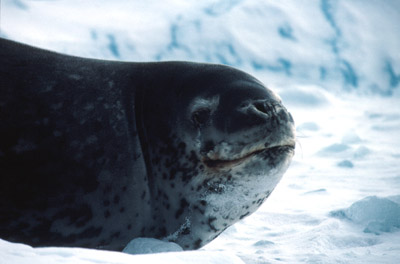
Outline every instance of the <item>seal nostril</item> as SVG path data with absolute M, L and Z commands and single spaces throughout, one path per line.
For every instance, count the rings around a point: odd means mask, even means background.
M 258 114 L 259 117 L 262 112 L 263 120 L 267 119 L 273 122 L 274 122 L 279 125 L 280 119 L 285 120 L 287 121 L 287 117 L 283 118 L 278 115 L 281 115 L 285 113 L 280 113 L 283 111 L 280 111 L 279 103 L 274 102 L 265 100 L 263 101 L 259 101 L 253 102 L 253 105 L 256 110 Z
M 255 102 L 254 105 L 257 110 L 266 114 L 268 113 L 267 106 L 266 108 L 266 103 L 264 102 Z

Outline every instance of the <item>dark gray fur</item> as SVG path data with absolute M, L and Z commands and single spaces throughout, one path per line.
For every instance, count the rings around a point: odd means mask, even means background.
M 59 54 L 0 39 L 0 237 L 13 242 L 21 242 L 35 246 L 74 246 L 120 250 L 134 237 L 151 237 L 174 241 L 186 249 L 199 248 L 216 237 L 229 226 L 256 210 L 269 195 L 288 166 L 294 150 L 294 127 L 292 118 L 275 95 L 250 75 L 226 66 L 183 62 L 133 63 L 86 59 Z M 243 154 L 255 146 L 264 148 L 247 157 Z M 222 165 L 228 159 L 235 159 L 235 166 Z

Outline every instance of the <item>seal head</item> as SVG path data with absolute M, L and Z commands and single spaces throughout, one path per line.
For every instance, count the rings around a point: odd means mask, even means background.
M 181 74 L 161 81 L 169 86 L 160 94 L 160 88 L 149 87 L 145 91 L 143 103 L 160 97 L 164 100 L 155 100 L 153 104 L 142 104 L 139 114 L 143 129 L 140 134 L 143 148 L 147 150 L 145 155 L 149 173 L 154 182 L 152 190 L 155 203 L 154 217 L 164 222 L 161 226 L 165 227 L 168 235 L 164 238 L 176 242 L 186 249 L 199 248 L 212 240 L 229 226 L 255 211 L 270 194 L 287 168 L 294 153 L 295 139 L 294 123 L 292 117 L 275 94 L 256 79 L 245 73 L 229 67 L 216 65 L 170 63 L 168 69 Z

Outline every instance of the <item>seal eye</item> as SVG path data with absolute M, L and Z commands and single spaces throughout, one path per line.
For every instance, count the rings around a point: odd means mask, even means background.
M 199 109 L 194 112 L 193 112 L 192 116 L 192 120 L 196 127 L 200 127 L 206 124 L 210 117 L 211 113 L 210 109 L 204 108 L 200 109 Z

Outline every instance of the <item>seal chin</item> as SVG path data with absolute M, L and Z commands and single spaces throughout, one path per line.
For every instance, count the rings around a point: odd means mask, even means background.
M 212 158 L 206 157 L 202 159 L 203 164 L 210 169 L 217 170 L 224 170 L 231 169 L 242 164 L 256 156 L 266 156 L 266 153 L 269 157 L 271 155 L 275 156 L 277 155 L 282 156 L 280 155 L 294 154 L 295 145 L 296 144 L 292 143 L 285 144 L 276 146 L 265 147 L 260 149 L 254 150 L 241 156 L 241 157 L 234 159 L 224 159 Z

